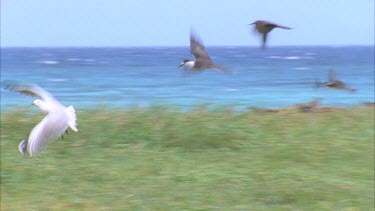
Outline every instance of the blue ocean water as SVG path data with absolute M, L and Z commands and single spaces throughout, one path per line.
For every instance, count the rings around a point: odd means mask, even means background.
M 188 47 L 87 48 L 1 48 L 1 80 L 15 80 L 36 83 L 49 91 L 66 106 L 73 105 L 78 108 L 95 108 L 102 105 L 109 107 L 148 106 L 153 105 L 171 105 L 184 109 L 188 109 L 197 104 L 207 104 L 214 107 L 224 105 L 236 109 L 242 109 L 250 107 L 258 107 L 273 108 L 291 106 L 295 104 L 309 101 L 315 98 L 323 98 L 322 105 L 350 107 L 359 105 L 364 102 L 374 102 L 374 46 L 356 46 L 332 47 L 328 46 L 300 47 L 270 47 L 264 51 L 256 47 L 214 47 L 206 46 L 207 50 L 214 62 L 227 68 L 230 72 L 226 73 L 211 70 L 197 74 L 184 75 L 182 70 L 177 67 L 183 59 L 192 59 Z M 316 80 L 327 81 L 329 69 L 335 70 L 339 79 L 359 91 L 353 93 L 346 91 L 323 88 L 315 89 L 314 84 Z M 1 109 L 5 110 L 17 106 L 28 106 L 33 99 L 1 89 Z

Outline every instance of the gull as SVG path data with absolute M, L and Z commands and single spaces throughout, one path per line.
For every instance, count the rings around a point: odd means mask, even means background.
M 75 110 L 73 106 L 65 107 L 59 102 L 48 92 L 42 88 L 35 84 L 24 83 L 20 82 L 10 82 L 8 81 L 3 83 L 5 85 L 4 88 L 10 91 L 17 92 L 21 94 L 38 98 L 32 102 L 32 105 L 38 106 L 42 112 L 47 113 L 43 120 L 35 126 L 26 138 L 20 142 L 18 149 L 23 155 L 28 152 L 30 156 L 34 156 L 39 153 L 46 144 L 60 137 L 60 135 L 63 139 L 63 135 L 67 130 L 69 126 L 73 131 L 78 132 L 76 118 Z
M 337 89 L 348 90 L 346 91 L 354 92 L 357 90 L 348 86 L 343 82 L 337 79 L 336 73 L 332 70 L 329 71 L 328 80 L 330 81 L 324 83 L 316 82 L 316 86 L 318 87 L 322 85 L 328 87 L 328 88 Z
M 225 71 L 225 69 L 213 63 L 213 62 L 206 51 L 204 45 L 196 35 L 196 34 L 191 31 L 190 34 L 190 51 L 193 56 L 194 56 L 195 60 L 196 61 L 193 61 L 186 59 L 179 65 L 179 67 L 183 67 L 185 69 L 196 71 L 202 71 L 206 69 L 217 69 L 221 71 Z
M 254 30 L 260 34 L 262 34 L 263 39 L 262 40 L 262 49 L 264 49 L 266 44 L 267 39 L 267 35 L 272 29 L 276 28 L 291 29 L 290 27 L 282 26 L 268 21 L 262 20 L 258 20 L 248 25 L 255 25 L 254 28 Z

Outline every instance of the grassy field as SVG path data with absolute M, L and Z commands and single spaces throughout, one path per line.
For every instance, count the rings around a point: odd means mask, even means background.
M 79 128 L 78 134 L 70 131 L 68 136 L 52 143 L 40 154 L 34 158 L 22 156 L 17 150 L 18 144 L 43 116 L 34 109 L 1 112 L 1 210 L 374 210 L 374 107 L 355 108 L 321 113 L 302 113 L 295 110 L 287 110 L 274 113 L 258 111 L 247 111 L 236 113 L 225 109 L 209 110 L 198 107 L 189 112 L 183 112 L 169 107 L 154 107 L 149 109 L 109 110 L 95 110 L 77 111 Z

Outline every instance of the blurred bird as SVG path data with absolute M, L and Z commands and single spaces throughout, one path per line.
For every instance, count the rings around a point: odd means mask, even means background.
M 328 78 L 328 82 L 320 83 L 322 82 L 316 82 L 316 87 L 323 86 L 325 86 L 329 88 L 335 89 L 339 89 L 346 90 L 351 92 L 355 92 L 357 90 L 352 88 L 351 88 L 348 86 L 343 82 L 337 79 L 336 73 L 332 70 L 330 70 L 329 73 Z
M 297 104 L 297 108 L 301 111 L 306 112 L 310 112 L 315 110 L 320 103 L 322 99 L 320 98 L 318 98 L 314 100 L 306 103 L 301 104 Z
M 254 31 L 260 33 L 258 34 L 262 34 L 262 49 L 264 49 L 267 41 L 267 35 L 272 29 L 277 28 L 290 29 L 292 28 L 283 26 L 267 21 L 262 20 L 258 20 L 248 25 L 255 25 L 254 27 Z
M 190 34 L 190 51 L 193 56 L 194 56 L 195 60 L 196 61 L 193 61 L 186 59 L 179 65 L 179 67 L 183 67 L 185 69 L 196 71 L 202 71 L 208 69 L 217 69 L 221 71 L 225 71 L 225 69 L 213 63 L 213 62 L 206 51 L 204 46 L 203 44 L 195 34 L 191 31 Z
M 47 113 L 46 117 L 39 123 L 33 128 L 29 135 L 25 139 L 21 141 L 19 145 L 18 149 L 23 155 L 27 150 L 30 156 L 34 156 L 42 150 L 43 146 L 55 139 L 61 136 L 63 138 L 64 131 L 66 134 L 69 126 L 73 131 L 77 132 L 76 115 L 73 106 L 66 107 L 59 103 L 51 94 L 40 87 L 38 85 L 25 83 L 15 82 L 10 82 L 8 81 L 3 83 L 5 89 L 23 94 L 37 98 L 41 98 L 33 101 L 32 105 L 35 105 L 39 107 L 41 111 Z

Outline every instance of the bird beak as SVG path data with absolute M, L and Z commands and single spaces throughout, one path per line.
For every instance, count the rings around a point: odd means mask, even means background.
M 254 22 L 250 24 L 248 25 L 252 25 L 256 23 Z
M 32 101 L 31 105 L 35 105 L 34 101 L 33 103 Z

